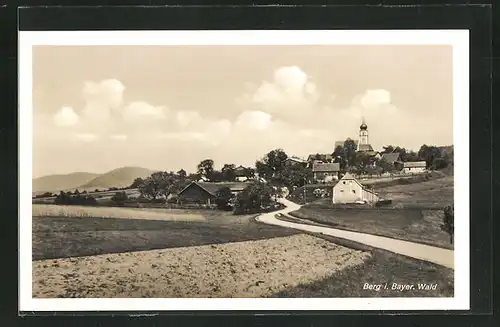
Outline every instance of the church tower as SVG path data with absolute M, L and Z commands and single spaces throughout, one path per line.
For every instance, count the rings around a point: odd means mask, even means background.
M 363 151 L 361 152 L 368 151 L 374 151 L 369 143 L 368 132 L 367 126 L 365 122 L 364 117 L 361 126 L 360 124 L 359 137 L 357 151 Z

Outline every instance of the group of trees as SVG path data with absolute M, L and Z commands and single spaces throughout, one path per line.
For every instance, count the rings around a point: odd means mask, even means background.
M 170 194 L 176 193 L 186 186 L 191 180 L 187 178 L 187 173 L 183 170 L 176 172 L 178 173 L 163 171 L 155 172 L 145 179 L 141 178 L 136 178 L 129 188 L 137 188 L 141 194 L 143 196 L 155 202 L 159 198 L 167 197 Z
M 332 161 L 340 164 L 340 170 L 364 174 L 380 174 L 386 172 L 392 172 L 397 169 L 393 164 L 362 152 L 357 152 L 356 144 L 354 140 L 348 138 L 342 146 L 337 146 L 332 154 Z M 429 169 L 442 169 L 453 164 L 453 147 L 449 147 L 445 152 L 442 147 L 430 146 L 423 144 L 418 152 L 412 151 L 399 146 L 389 145 L 383 147 L 381 154 L 390 153 L 398 153 L 400 162 L 419 161 L 426 161 L 426 167 Z
M 55 204 L 66 205 L 96 205 L 97 203 L 96 199 L 93 196 L 89 195 L 86 192 L 80 193 L 77 189 L 74 193 L 61 191 L 60 192 L 57 196 L 54 202 Z
M 236 166 L 233 164 L 224 164 L 221 171 L 214 169 L 214 161 L 211 159 L 206 159 L 197 164 L 197 172 L 192 176 L 197 178 L 195 179 L 199 179 L 203 178 L 209 181 L 214 182 L 232 182 L 236 181 L 237 174 L 236 173 Z M 253 178 L 255 173 L 255 170 L 251 168 L 245 168 L 243 172 L 244 177 Z
M 233 201 L 234 211 L 233 211 L 235 215 L 241 214 L 256 213 L 270 208 L 276 204 L 277 190 L 268 184 L 257 181 L 254 181 L 247 186 L 244 190 L 237 194 Z

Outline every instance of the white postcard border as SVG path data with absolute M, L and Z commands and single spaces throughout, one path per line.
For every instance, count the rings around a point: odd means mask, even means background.
M 247 31 L 53 31 L 19 32 L 19 41 L 19 223 L 19 311 L 156 311 L 237 310 L 267 311 L 324 310 L 466 310 L 470 309 L 469 234 L 469 30 L 364 30 L 270 31 Z M 454 159 L 455 255 L 454 298 L 336 298 L 326 299 L 304 298 L 282 299 L 123 299 L 32 299 L 32 204 L 31 200 L 32 180 L 32 116 L 33 112 L 32 93 L 32 47 L 38 45 L 76 46 L 81 45 L 397 45 L 449 45 L 453 47 Z

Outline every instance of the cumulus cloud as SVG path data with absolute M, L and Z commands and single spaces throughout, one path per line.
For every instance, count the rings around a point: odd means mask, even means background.
M 247 107 L 254 108 L 256 107 L 263 111 L 280 116 L 289 116 L 294 117 L 301 115 L 316 104 L 319 96 L 316 85 L 312 82 L 310 78 L 303 70 L 296 66 L 287 66 L 277 69 L 274 73 L 272 81 L 263 81 L 259 87 L 249 94 L 244 95 L 237 101 Z
M 79 121 L 79 117 L 74 111 L 72 107 L 62 107 L 61 110 L 56 113 L 53 118 L 56 125 L 61 126 L 72 126 L 76 125 Z
M 113 79 L 107 79 L 99 82 L 87 81 L 84 84 L 82 92 L 85 102 L 85 106 L 83 110 L 84 115 L 94 120 L 108 120 L 111 116 L 111 115 L 120 110 L 123 103 L 123 94 L 125 87 L 119 80 Z
M 124 141 L 128 139 L 128 136 L 123 134 L 115 134 L 110 136 L 110 139 L 118 141 Z
M 166 108 L 162 106 L 154 106 L 146 102 L 142 101 L 137 101 L 129 104 L 123 109 L 123 117 L 127 120 L 133 121 L 139 119 L 162 119 L 166 118 Z
M 366 90 L 359 98 L 359 103 L 363 108 L 368 109 L 377 109 L 391 104 L 391 95 L 389 91 L 382 89 L 376 89 L 374 90 Z
M 243 128 L 260 130 L 264 130 L 270 127 L 272 122 L 271 119 L 271 115 L 267 113 L 260 111 L 245 111 L 239 115 L 235 123 L 238 127 Z
M 89 142 L 91 142 L 96 140 L 100 137 L 98 135 L 89 133 L 79 133 L 75 135 L 76 138 L 82 141 Z

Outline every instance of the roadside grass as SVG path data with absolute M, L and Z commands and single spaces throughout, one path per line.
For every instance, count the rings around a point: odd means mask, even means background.
M 186 216 L 184 220 L 190 220 L 189 216 L 194 215 L 202 216 L 205 220 L 189 221 L 176 221 L 137 219 L 127 219 L 92 217 L 33 217 L 32 224 L 32 259 L 37 260 L 96 255 L 112 253 L 151 250 L 156 249 L 193 246 L 265 239 L 300 234 L 299 231 L 275 226 L 259 224 L 253 220 L 254 215 L 236 216 L 226 212 L 207 210 L 171 210 L 173 214 L 178 216 L 182 214 Z M 168 209 L 154 210 L 163 216 L 171 214 Z M 139 218 L 143 210 L 137 209 L 136 213 Z M 129 210 L 121 208 L 112 208 L 116 210 Z
M 443 208 L 447 205 L 453 204 L 453 175 L 440 178 L 406 185 L 398 185 L 376 189 L 382 196 L 393 200 L 392 204 L 381 208 L 367 206 L 353 205 L 337 205 L 332 203 L 331 199 L 322 199 L 305 205 L 298 210 L 289 213 L 290 216 L 342 229 L 405 240 L 450 249 L 454 248 L 448 233 L 442 230 Z
M 368 210 L 364 209 L 339 209 L 305 208 L 303 207 L 298 210 L 289 213 L 290 216 L 330 226 L 335 228 L 404 240 L 419 243 L 450 249 L 454 248 L 450 242 L 449 235 L 441 229 L 442 221 L 442 211 L 434 210 L 427 210 L 423 211 L 419 210 L 403 209 L 372 209 Z
M 454 270 L 431 263 L 392 253 L 388 251 L 373 248 L 353 241 L 321 234 L 315 236 L 331 241 L 339 245 L 362 251 L 368 251 L 372 253 L 371 257 L 361 265 L 347 268 L 337 272 L 326 278 L 309 283 L 305 283 L 277 292 L 269 297 L 286 298 L 349 297 L 454 297 Z M 393 289 L 393 285 L 413 285 L 413 289 L 401 290 Z M 418 284 L 435 285 L 435 289 L 418 289 Z M 365 288 L 369 285 L 381 285 L 378 290 Z

